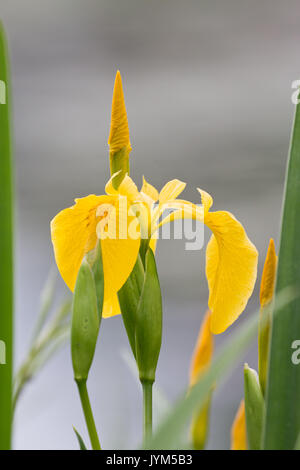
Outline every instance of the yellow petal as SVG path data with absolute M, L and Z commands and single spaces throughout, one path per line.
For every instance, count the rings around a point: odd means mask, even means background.
M 57 214 L 51 222 L 51 235 L 54 251 L 56 263 L 63 279 L 70 289 L 73 291 L 80 265 L 85 254 L 95 247 L 97 241 L 96 230 L 97 221 L 95 215 L 97 207 L 104 203 L 110 203 L 111 199 L 107 196 L 103 196 L 89 195 L 89 196 L 75 200 L 75 205 L 63 210 Z
M 114 87 L 112 104 L 111 123 L 110 133 L 108 141 L 110 148 L 110 152 L 114 153 L 125 147 L 130 151 L 131 147 L 129 135 L 129 130 L 126 110 L 124 97 L 122 83 L 121 75 L 119 71 L 117 71 Z
M 99 217 L 99 209 L 110 205 L 115 208 L 115 229 L 109 229 L 109 234 L 113 233 L 115 238 L 102 238 L 105 234 L 104 227 L 100 230 L 104 275 L 104 302 L 114 298 L 119 290 L 126 281 L 131 272 L 136 261 L 139 250 L 140 240 L 137 227 L 137 238 L 131 238 L 130 227 L 135 217 L 128 215 L 128 205 L 122 207 L 118 197 L 100 196 L 91 195 L 85 198 L 77 199 L 74 206 L 60 212 L 51 222 L 51 233 L 57 266 L 64 280 L 70 289 L 73 290 L 80 265 L 85 254 L 96 246 L 98 228 L 106 219 Z
M 213 354 L 214 344 L 213 336 L 211 332 L 211 326 L 210 328 L 211 318 L 211 313 L 208 309 L 205 316 L 200 329 L 195 349 L 193 355 L 191 363 L 190 372 L 190 384 L 191 386 L 195 384 L 204 370 L 208 367 L 211 362 Z
M 191 219 L 198 220 L 204 222 L 204 212 L 202 207 L 197 206 L 189 201 L 181 200 L 175 199 L 177 200 L 171 200 L 161 205 L 158 212 L 156 216 L 156 220 L 158 220 L 165 210 L 170 210 L 174 209 L 174 211 L 166 215 L 161 221 L 156 228 L 156 229 L 166 224 L 177 220 L 184 219 Z
M 159 202 L 163 204 L 163 203 L 167 202 L 172 199 L 172 200 L 177 198 L 180 193 L 185 189 L 186 183 L 183 182 L 177 179 L 174 179 L 165 184 L 165 185 L 162 189 L 159 194 Z
M 159 196 L 159 194 L 155 187 L 150 184 L 146 181 L 144 177 L 143 178 L 143 185 L 141 189 L 141 193 L 144 195 L 148 196 L 153 202 L 156 202 L 158 200 Z
M 231 431 L 231 450 L 247 450 L 247 437 L 246 428 L 245 407 L 244 400 L 242 400 L 239 407 L 234 420 Z
M 210 194 L 203 190 L 199 188 L 197 188 L 197 189 L 201 196 L 201 199 L 202 203 L 205 213 L 208 212 L 211 207 L 213 203 L 213 199 Z
M 253 291 L 257 274 L 257 266 L 258 254 L 256 248 L 249 239 L 242 225 L 229 212 L 221 211 L 209 212 L 205 215 L 205 224 L 212 230 L 213 234 L 207 246 L 206 255 L 206 275 L 209 287 L 209 300 L 208 304 L 212 314 L 211 329 L 214 334 L 218 334 L 223 332 L 235 321 L 245 308 L 249 298 Z
M 260 290 L 260 303 L 262 308 L 269 303 L 272 299 L 274 292 L 276 278 L 277 258 L 275 249 L 275 245 L 273 239 L 270 239 L 270 241 L 264 265 L 261 283 Z

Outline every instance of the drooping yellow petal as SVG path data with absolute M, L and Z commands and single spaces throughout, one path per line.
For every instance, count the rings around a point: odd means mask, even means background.
M 117 311 L 114 299 L 118 291 L 126 281 L 132 270 L 138 256 L 140 241 L 139 226 L 136 224 L 136 239 L 129 230 L 135 217 L 128 215 L 128 204 L 124 208 L 118 197 L 92 195 L 85 198 L 77 199 L 75 205 L 60 212 L 51 222 L 51 234 L 57 266 L 64 280 L 70 289 L 73 290 L 80 265 L 85 254 L 96 246 L 97 238 L 100 233 L 104 275 L 104 302 L 107 310 L 113 313 Z M 112 217 L 110 219 L 110 208 L 114 209 Z M 113 308 L 108 307 L 110 301 L 113 301 Z M 112 227 L 109 226 L 112 219 Z
M 261 283 L 260 290 L 260 302 L 261 308 L 268 304 L 272 300 L 274 292 L 275 287 L 276 275 L 277 261 L 277 257 L 275 249 L 275 245 L 273 239 L 270 239 L 270 241 L 267 253 L 263 270 Z
M 148 197 L 153 201 L 151 202 L 155 202 L 158 200 L 159 196 L 159 194 L 155 187 L 148 183 L 144 177 L 143 178 L 143 184 L 141 190 L 142 195 L 146 195 Z
M 209 300 L 208 305 L 212 312 L 212 321 L 211 326 L 213 334 L 218 334 L 224 332 L 238 317 L 243 311 L 253 291 L 257 274 L 257 264 L 258 254 L 256 249 L 248 238 L 242 225 L 229 212 L 217 211 L 219 212 L 208 213 L 205 218 L 205 222 L 211 229 L 214 232 L 207 246 L 206 255 L 206 275 L 209 287 Z
M 114 153 L 120 150 L 125 147 L 130 151 L 131 149 L 127 116 L 124 97 L 121 75 L 119 71 L 117 71 L 114 87 L 112 105 L 111 122 L 110 133 L 108 141 L 110 148 L 110 152 Z
M 170 200 L 176 199 L 179 195 L 185 189 L 186 183 L 183 182 L 177 179 L 174 179 L 165 184 L 159 194 L 159 200 L 160 204 L 164 204 Z
M 196 383 L 200 376 L 209 365 L 211 362 L 213 354 L 214 344 L 213 336 L 211 332 L 211 312 L 208 310 L 206 313 L 200 329 L 196 345 L 194 351 L 191 363 L 190 370 L 190 385 L 192 386 Z
M 242 400 L 239 407 L 234 420 L 231 431 L 231 450 L 247 450 L 248 446 L 247 445 L 246 418 L 245 417 L 245 407 L 244 400 Z
M 257 266 L 258 254 L 256 248 L 249 239 L 243 227 L 235 218 L 231 213 L 224 211 L 210 212 L 205 210 L 204 223 L 212 230 L 213 234 L 207 246 L 206 255 L 206 275 L 209 287 L 209 300 L 208 304 L 212 314 L 211 329 L 214 334 L 218 334 L 223 332 L 235 321 L 245 308 L 249 298 L 253 291 L 257 274 Z M 202 200 L 205 209 L 205 204 L 211 205 L 212 201 L 206 195 Z

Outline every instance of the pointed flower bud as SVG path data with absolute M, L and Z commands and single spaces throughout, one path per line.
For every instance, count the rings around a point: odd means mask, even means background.
M 245 403 L 246 425 L 248 442 L 250 450 L 260 450 L 261 446 L 263 423 L 265 407 L 264 400 L 259 381 L 257 372 L 253 369 L 249 368 L 247 364 L 244 365 L 244 385 Z
M 269 245 L 264 265 L 260 289 L 260 306 L 261 304 L 259 327 L 258 343 L 259 357 L 258 364 L 259 374 L 259 378 L 263 394 L 265 393 L 267 378 L 268 357 L 269 351 L 269 342 L 272 312 L 272 301 L 275 287 L 277 263 L 277 258 L 273 239 L 271 239 Z
M 231 432 L 231 450 L 247 450 L 248 446 L 247 445 L 246 420 L 245 415 L 245 405 L 244 400 L 242 400 L 236 414 L 232 425 Z
M 131 148 L 128 123 L 124 97 L 121 75 L 119 71 L 117 71 L 114 87 L 112 103 L 111 122 L 110 133 L 108 141 L 110 149 L 110 159 L 111 175 L 120 172 L 114 179 L 112 184 L 116 190 L 126 174 L 129 174 L 129 155 Z

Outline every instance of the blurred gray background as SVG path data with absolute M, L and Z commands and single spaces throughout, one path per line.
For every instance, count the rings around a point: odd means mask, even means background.
M 242 221 L 260 253 L 259 277 L 269 238 L 274 237 L 277 243 L 286 157 L 293 112 L 291 82 L 299 77 L 299 1 L 184 0 L 23 0 L 0 0 L 1 17 L 7 30 L 11 55 L 13 84 L 17 206 L 16 273 L 16 365 L 24 358 L 38 307 L 38 297 L 50 267 L 54 264 L 49 232 L 49 220 L 60 210 L 72 204 L 73 198 L 95 193 L 101 194 L 109 174 L 107 143 L 113 82 L 117 67 L 122 71 L 133 149 L 131 156 L 132 176 L 140 185 L 143 173 L 158 189 L 168 180 L 176 177 L 188 183 L 184 196 L 198 202 L 197 185 L 208 191 L 214 196 L 214 209 L 229 209 Z M 185 251 L 183 241 L 163 241 L 159 243 L 157 257 L 164 297 L 164 335 L 157 380 L 171 403 L 187 385 L 189 362 L 207 301 L 207 289 L 204 267 L 204 250 L 198 253 Z M 122 358 L 122 351 L 128 348 L 121 317 L 103 321 L 95 361 L 89 382 L 91 398 L 104 448 L 134 448 L 141 440 L 141 392 Z M 77 393 L 72 378 L 69 349 L 65 347 L 24 392 L 16 413 L 14 445 L 16 449 L 77 449 L 77 444 L 72 429 L 73 424 L 87 438 Z M 231 423 L 242 394 L 242 365 L 245 359 L 256 367 L 256 344 L 246 356 L 240 358 L 234 373 L 214 397 L 209 448 L 229 448 Z M 239 323 L 257 307 L 258 288 Z M 62 280 L 58 277 L 58 298 L 67 295 Z M 219 345 L 234 327 L 216 340 Z

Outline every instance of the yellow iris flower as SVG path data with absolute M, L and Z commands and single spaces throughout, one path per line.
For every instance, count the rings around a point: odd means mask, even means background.
M 213 232 L 206 251 L 206 273 L 209 289 L 209 307 L 212 313 L 211 322 L 211 329 L 214 334 L 221 333 L 237 319 L 244 309 L 253 290 L 256 279 L 258 252 L 249 239 L 243 227 L 231 213 L 223 211 L 210 212 L 213 201 L 212 197 L 205 191 L 198 189 L 202 200 L 202 206 L 197 206 L 191 202 L 177 199 L 187 184 L 176 179 L 169 181 L 159 192 L 144 179 L 140 192 L 131 178 L 126 174 L 118 188 L 114 188 L 113 181 L 119 173 L 115 173 L 106 184 L 106 195 L 91 195 L 75 200 L 75 205 L 60 212 L 51 222 L 51 234 L 57 266 L 68 287 L 73 290 L 80 265 L 84 255 L 95 247 L 98 238 L 101 238 L 104 275 L 104 298 L 103 317 L 109 317 L 120 313 L 117 296 L 118 291 L 126 281 L 132 270 L 139 252 L 141 237 L 145 239 L 145 233 L 151 248 L 155 251 L 157 232 L 162 225 L 178 219 L 187 218 L 198 220 L 206 224 Z M 111 130 L 109 140 L 111 163 L 118 152 L 125 150 L 127 157 L 131 149 L 125 104 L 120 73 L 116 77 L 113 98 Z M 107 220 L 112 212 L 116 217 L 115 238 L 102 237 L 100 232 L 107 229 Z M 137 219 L 134 211 L 129 210 L 136 206 L 145 208 Z M 163 218 L 165 209 L 173 209 L 172 213 Z M 133 223 L 136 228 L 134 237 L 129 233 Z M 127 227 L 120 237 L 119 231 L 121 225 Z M 121 203 L 126 195 L 126 204 Z M 103 207 L 107 207 L 107 211 L 102 211 Z

